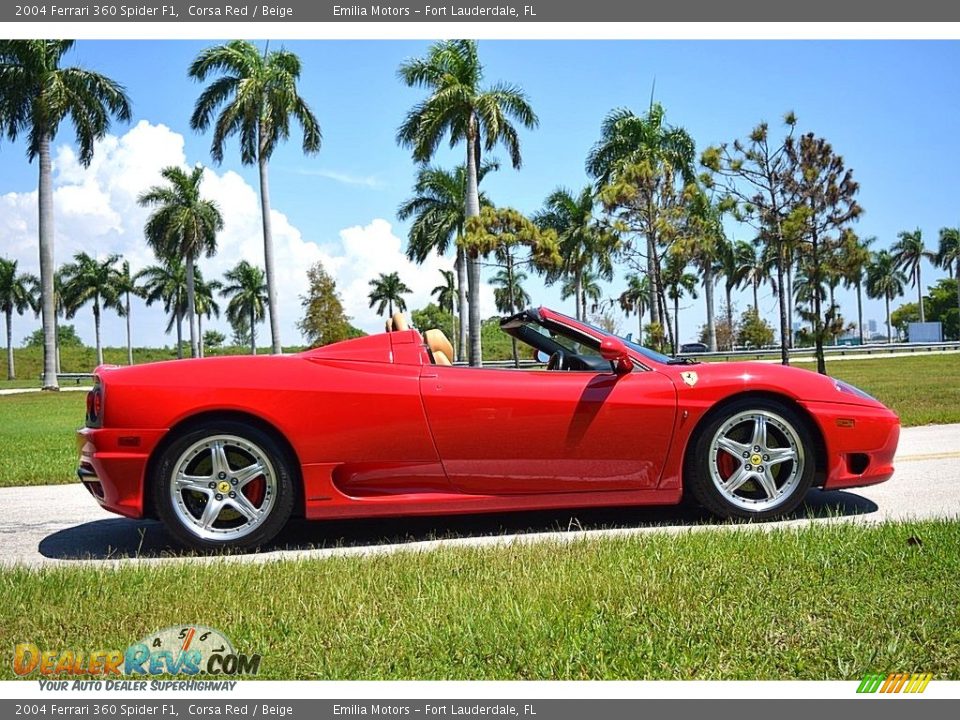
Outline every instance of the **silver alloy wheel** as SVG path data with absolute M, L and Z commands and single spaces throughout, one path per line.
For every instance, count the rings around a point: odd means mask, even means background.
M 176 461 L 169 486 L 174 513 L 185 529 L 202 539 L 224 541 L 236 540 L 250 534 L 269 516 L 277 495 L 277 475 L 267 453 L 256 444 L 236 435 L 218 434 L 203 439 L 188 447 Z
M 722 424 L 712 438 L 708 458 L 710 476 L 716 488 L 728 503 L 753 512 L 761 512 L 773 509 L 786 501 L 803 478 L 805 457 L 802 443 L 795 428 L 781 416 L 767 410 L 751 410 L 735 414 Z

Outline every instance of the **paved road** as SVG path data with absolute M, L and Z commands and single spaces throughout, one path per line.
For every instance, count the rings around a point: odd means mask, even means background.
M 584 537 L 659 531 L 670 532 L 716 530 L 732 526 L 714 522 L 699 511 L 685 507 L 559 511 L 413 519 L 292 523 L 273 546 L 258 553 L 225 558 L 190 556 L 176 550 L 162 527 L 156 522 L 124 519 L 102 511 L 80 485 L 0 488 L 0 565 L 54 566 L 59 565 L 149 563 L 176 561 L 213 562 L 225 559 L 258 562 L 281 559 L 392 552 L 402 549 L 429 550 L 440 546 L 503 544 L 515 541 L 532 542 L 547 539 L 568 541 Z M 960 519 L 960 424 L 910 428 L 903 430 L 897 458 L 897 472 L 891 481 L 874 487 L 836 492 L 811 492 L 807 507 L 793 519 L 749 526 L 762 529 L 846 521 L 869 522 L 946 517 Z

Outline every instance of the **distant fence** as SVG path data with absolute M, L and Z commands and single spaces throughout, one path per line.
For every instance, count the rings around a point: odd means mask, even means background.
M 931 353 L 949 351 L 960 351 L 960 340 L 936 343 L 905 343 L 853 345 L 824 345 L 824 356 L 877 356 L 910 353 Z M 680 356 L 693 359 L 716 360 L 749 360 L 780 359 L 781 352 L 779 348 L 772 349 L 758 349 L 692 353 L 684 353 Z M 793 348 L 787 352 L 792 359 L 813 358 L 814 348 Z M 514 360 L 507 360 L 485 360 L 482 366 L 492 368 L 514 368 Z M 529 368 L 542 367 L 543 363 L 524 359 L 519 361 L 520 368 Z M 467 362 L 458 362 L 454 365 L 465 366 Z
M 936 343 L 883 343 L 859 345 L 824 345 L 824 356 L 863 356 L 911 353 L 927 353 L 960 350 L 960 340 Z M 775 359 L 780 357 L 782 351 L 778 348 L 772 349 L 761 349 L 707 352 L 683 354 L 684 357 L 711 359 L 747 360 L 752 359 Z M 813 357 L 815 349 L 806 347 L 789 349 L 789 357 L 794 358 Z

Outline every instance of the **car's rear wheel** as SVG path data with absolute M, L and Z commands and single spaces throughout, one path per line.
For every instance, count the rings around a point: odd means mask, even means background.
M 154 480 L 154 499 L 159 517 L 179 542 L 198 549 L 253 549 L 271 540 L 287 522 L 294 504 L 294 488 L 288 455 L 270 435 L 257 428 L 233 421 L 223 421 L 209 424 L 183 434 L 166 447 L 157 465 Z
M 807 425 L 797 412 L 783 403 L 764 399 L 746 399 L 731 404 L 709 418 L 698 431 L 685 462 L 685 481 L 694 498 L 709 511 L 721 517 L 760 520 L 789 514 L 799 506 L 812 483 L 815 471 L 815 445 Z

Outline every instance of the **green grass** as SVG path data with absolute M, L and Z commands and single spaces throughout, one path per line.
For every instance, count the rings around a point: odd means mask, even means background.
M 245 653 L 262 653 L 261 678 L 307 679 L 860 679 L 865 672 L 924 671 L 939 679 L 960 678 L 960 632 L 956 605 L 960 558 L 960 522 L 932 521 L 874 526 L 843 524 L 766 532 L 747 529 L 651 535 L 488 548 L 457 548 L 435 552 L 278 562 L 261 565 L 174 563 L 106 568 L 9 569 L 0 572 L 0 633 L 10 654 L 14 642 L 34 641 L 43 649 L 120 649 L 159 628 L 189 622 L 218 627 Z M 0 679 L 12 677 L 11 662 L 0 662 Z
M 77 458 L 73 432 L 84 423 L 85 392 L 63 392 L 58 393 L 26 393 L 0 397 L 0 425 L 3 429 L 0 444 L 0 487 L 19 485 L 59 484 L 76 481 L 75 471 Z
M 904 426 L 953 423 L 960 423 L 960 354 L 931 354 L 913 357 L 901 357 L 871 360 L 850 360 L 827 362 L 827 370 L 830 375 L 848 382 L 872 394 L 898 413 Z M 806 362 L 798 367 L 811 367 Z

